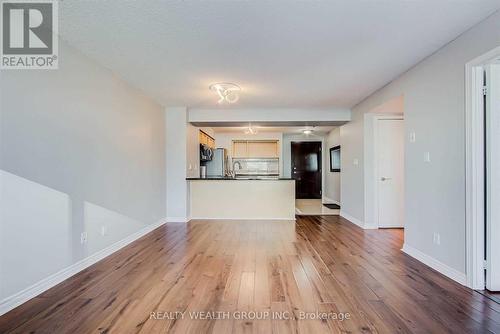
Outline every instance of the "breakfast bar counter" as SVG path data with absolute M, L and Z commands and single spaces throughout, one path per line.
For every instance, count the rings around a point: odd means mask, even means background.
M 287 178 L 251 178 L 209 177 L 207 178 L 188 178 L 189 185 L 190 211 L 191 219 L 236 219 L 275 220 L 295 220 L 295 180 Z

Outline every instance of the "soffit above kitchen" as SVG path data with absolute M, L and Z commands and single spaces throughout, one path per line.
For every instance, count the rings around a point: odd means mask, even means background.
M 119 0 L 100 1 L 60 1 L 60 34 L 63 39 L 163 105 L 205 108 L 227 108 L 217 104 L 217 98 L 209 88 L 213 83 L 230 82 L 241 87 L 240 98 L 229 108 L 349 108 L 500 8 L 500 0 L 432 0 L 410 1 L 393 0 L 373 1 L 203 1 Z
M 256 134 L 271 133 L 297 134 L 299 135 L 304 134 L 304 130 L 308 129 L 311 130 L 311 134 L 313 133 L 317 135 L 320 134 L 324 135 L 328 133 L 336 127 L 334 126 L 285 126 L 281 127 L 277 126 L 260 126 L 251 123 L 245 126 L 219 127 L 212 127 L 214 133 L 219 134 L 237 134 L 246 133 L 246 131 L 249 127 L 255 130 Z

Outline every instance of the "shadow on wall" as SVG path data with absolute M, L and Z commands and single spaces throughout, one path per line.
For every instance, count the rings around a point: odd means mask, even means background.
M 144 228 L 147 224 L 89 202 L 74 203 L 69 195 L 10 173 L 0 170 L 0 301 L 69 266 L 80 259 L 87 257 L 111 245 Z M 81 231 L 76 221 L 83 221 L 83 229 L 86 233 L 86 240 L 81 240 Z M 84 210 L 78 210 L 81 205 Z
M 85 250 L 85 255 L 89 256 L 101 250 L 110 245 L 123 239 L 147 226 L 147 224 L 129 217 L 102 207 L 88 202 L 84 202 L 84 229 L 87 234 L 87 240 Z

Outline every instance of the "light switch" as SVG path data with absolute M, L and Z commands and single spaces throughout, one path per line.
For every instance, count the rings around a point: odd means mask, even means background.
M 424 161 L 426 162 L 430 162 L 431 160 L 430 156 L 430 152 L 425 152 L 424 155 Z
M 358 159 L 354 159 L 353 161 L 353 165 L 357 166 L 358 164 L 359 166 L 359 160 Z
M 411 131 L 409 135 L 409 139 L 410 143 L 415 143 L 416 139 L 416 136 L 415 131 Z

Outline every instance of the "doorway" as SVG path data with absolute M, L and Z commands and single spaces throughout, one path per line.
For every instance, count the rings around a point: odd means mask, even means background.
M 404 172 L 405 168 L 404 161 L 405 140 L 404 117 L 404 96 L 398 96 L 373 109 L 378 113 L 371 112 L 364 114 L 364 149 L 365 207 L 364 206 L 365 218 L 363 227 L 367 229 L 388 228 L 404 228 Z
M 497 255 L 500 251 L 500 176 L 500 46 L 466 64 L 466 253 L 466 267 L 467 285 L 485 294 L 492 299 L 498 299 L 500 288 L 500 259 Z
M 485 186 L 486 205 L 485 234 L 486 288 L 490 291 L 500 292 L 500 255 L 500 217 L 500 121 L 500 60 L 498 63 L 488 64 L 485 68 L 484 72 L 485 82 L 484 98 L 485 104 Z
M 404 224 L 404 126 L 403 119 L 399 118 L 381 118 L 376 120 L 376 146 L 375 150 L 376 186 L 376 223 L 379 228 L 402 228 Z
M 291 142 L 291 176 L 295 181 L 296 199 L 322 199 L 322 142 L 316 141 L 309 141 L 307 142 Z

